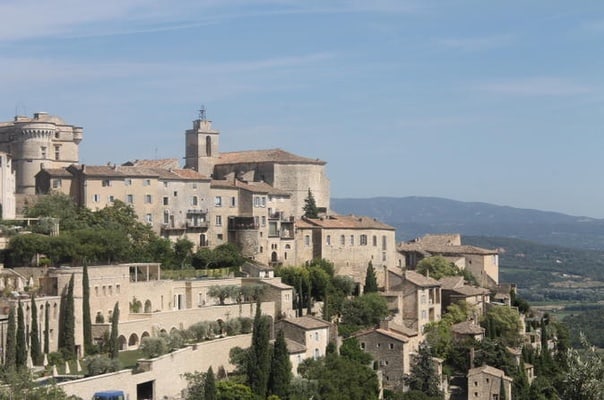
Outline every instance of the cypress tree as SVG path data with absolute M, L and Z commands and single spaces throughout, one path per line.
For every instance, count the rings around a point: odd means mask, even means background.
M 308 190 L 308 194 L 305 200 L 305 203 L 303 207 L 304 215 L 304 217 L 308 218 L 315 219 L 319 217 L 319 210 L 311 190 L 310 191 L 310 187 Z
M 278 396 L 284 400 L 289 392 L 289 388 L 292 377 L 292 367 L 289 356 L 283 331 L 279 329 L 273 348 L 269 381 L 269 393 Z
M 15 307 L 11 305 L 8 317 L 8 321 L 6 341 L 6 347 L 5 358 L 4 362 L 6 370 L 14 370 L 16 366 L 16 328 Z
M 422 342 L 419 346 L 417 358 L 411 369 L 411 375 L 406 379 L 407 383 L 412 390 L 417 390 L 422 392 L 429 396 L 437 397 L 441 397 L 442 395 L 439 388 L 439 380 L 430 349 L 426 342 Z
M 84 264 L 83 271 L 82 285 L 83 293 L 83 301 L 82 305 L 83 319 L 83 339 L 84 351 L 85 355 L 93 354 L 94 350 L 92 338 L 92 326 L 90 308 L 90 288 L 89 283 L 88 268 L 86 264 Z
M 42 362 L 42 356 L 41 351 L 39 331 L 38 320 L 38 311 L 37 306 L 35 301 L 35 297 L 32 293 L 31 300 L 31 319 L 30 342 L 30 352 L 33 364 L 36 365 L 40 365 Z
M 247 369 L 248 383 L 254 393 L 261 398 L 265 398 L 268 387 L 268 381 L 270 370 L 270 358 L 271 356 L 269 343 L 270 329 L 268 318 L 261 316 L 260 303 L 258 301 L 253 326 L 252 342 L 248 357 L 248 364 Z
M 113 310 L 112 317 L 111 329 L 110 338 L 110 351 L 112 359 L 117 359 L 119 351 L 118 334 L 119 313 L 120 314 L 119 308 L 119 304 L 120 303 L 116 302 Z
M 368 293 L 377 292 L 378 290 L 377 280 L 375 271 L 373 265 L 371 261 L 369 261 L 368 267 L 366 273 L 364 289 L 364 293 Z
M 75 309 L 74 304 L 74 275 L 72 274 L 66 291 L 61 299 L 61 315 L 60 320 L 62 323 L 60 327 L 59 348 L 65 359 L 68 360 L 75 358 L 75 317 L 74 313 Z
M 50 306 L 49 302 L 46 302 L 45 307 L 45 314 L 44 319 L 45 317 L 44 328 L 44 354 L 48 354 L 50 353 L 49 348 L 49 324 L 50 310 Z
M 17 315 L 17 320 L 16 343 L 16 364 L 17 368 L 21 368 L 26 366 L 27 356 L 24 315 L 22 305 L 20 300 L 18 304 Z
M 217 391 L 215 377 L 211 365 L 206 374 L 204 382 L 204 400 L 217 400 Z

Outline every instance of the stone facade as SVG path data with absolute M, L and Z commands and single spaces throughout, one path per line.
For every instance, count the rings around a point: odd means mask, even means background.
M 315 359 L 325 356 L 327 346 L 330 340 L 332 325 L 328 322 L 309 315 L 300 317 L 283 319 L 276 322 L 275 327 L 275 332 L 282 330 L 286 339 L 294 342 L 304 347 L 288 345 L 288 349 L 294 373 L 297 373 L 297 366 L 305 359 Z
M 15 173 L 13 169 L 11 156 L 5 152 L 0 152 L 0 204 L 1 208 L 0 219 L 14 219 L 16 215 L 16 205 L 15 194 L 16 186 Z
M 73 163 L 79 163 L 79 145 L 83 136 L 83 128 L 68 124 L 60 118 L 44 112 L 37 112 L 32 117 L 16 116 L 13 121 L 0 123 L 0 151 L 7 153 L 12 157 L 13 165 L 16 175 L 16 194 L 35 194 L 35 176 L 42 167 L 51 168 L 66 167 Z
M 467 400 L 498 400 L 503 398 L 512 399 L 512 395 L 511 388 L 513 379 L 505 375 L 504 371 L 498 369 L 490 366 L 485 365 L 477 368 L 470 369 L 467 376 L 468 390 Z M 502 385 L 506 395 L 501 393 Z

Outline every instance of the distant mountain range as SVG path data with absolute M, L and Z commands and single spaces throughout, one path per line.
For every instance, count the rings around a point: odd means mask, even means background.
M 509 207 L 477 202 L 464 202 L 432 197 L 405 197 L 401 198 L 377 197 L 366 199 L 332 199 L 332 209 L 338 213 L 371 216 L 391 225 L 397 229 L 397 240 L 408 240 L 429 233 L 459 233 L 463 235 L 508 237 L 532 241 L 544 244 L 576 248 L 604 250 L 604 219 L 572 216 L 560 213 Z

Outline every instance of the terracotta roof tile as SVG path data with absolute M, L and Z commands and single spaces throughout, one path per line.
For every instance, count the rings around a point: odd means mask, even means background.
M 283 321 L 300 327 L 307 330 L 315 329 L 328 328 L 331 326 L 329 322 L 309 315 L 306 316 L 298 317 L 297 318 L 285 319 Z
M 451 328 L 452 332 L 463 335 L 476 335 L 485 333 L 485 329 L 478 325 L 472 321 L 465 321 L 460 323 L 452 325 Z
M 180 168 L 179 162 L 179 158 L 169 158 L 165 159 L 141 160 L 129 161 L 121 165 L 126 166 L 145 167 L 154 168 L 159 168 L 168 169 L 173 168 L 177 169 Z
M 444 290 L 451 290 L 455 288 L 458 288 L 464 285 L 464 277 L 462 276 L 446 276 L 438 280 L 439 283 L 441 283 L 441 288 Z
M 318 159 L 313 159 L 299 156 L 278 148 L 277 149 L 261 150 L 253 150 L 234 152 L 220 153 L 217 165 L 226 164 L 253 163 L 280 163 L 311 164 L 324 165 L 327 163 Z
M 68 171 L 66 167 L 64 168 L 45 168 L 40 171 L 41 172 L 45 172 L 51 177 L 72 177 L 72 174 Z
M 427 277 L 414 271 L 405 271 L 404 276 L 406 280 L 418 286 L 425 287 L 429 287 L 440 286 L 440 283 L 433 278 Z
M 316 219 L 311 219 L 305 218 L 302 220 L 311 226 L 318 227 L 325 229 L 372 229 L 395 230 L 395 228 L 371 217 L 367 217 L 350 215 L 346 216 L 340 215 L 329 215 L 329 216 Z

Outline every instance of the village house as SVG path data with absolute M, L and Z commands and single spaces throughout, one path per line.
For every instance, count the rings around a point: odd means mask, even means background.
M 403 243 L 399 244 L 397 249 L 401 256 L 401 263 L 408 269 L 413 270 L 422 259 L 432 256 L 441 256 L 453 263 L 462 270 L 468 270 L 476 279 L 479 285 L 483 287 L 496 287 L 499 282 L 499 277 L 498 250 L 483 249 L 478 247 L 461 244 L 461 235 L 457 234 L 439 235 L 428 235 Z
M 467 400 L 499 400 L 503 398 L 508 399 L 512 399 L 512 378 L 505 375 L 504 371 L 487 365 L 475 368 L 469 370 L 467 376 L 468 393 Z M 503 388 L 504 393 L 500 392 Z

